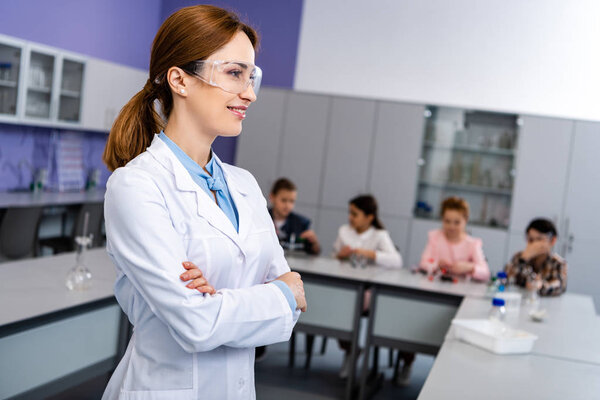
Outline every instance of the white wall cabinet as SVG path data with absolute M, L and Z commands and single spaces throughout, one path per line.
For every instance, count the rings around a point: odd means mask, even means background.
M 331 122 L 324 166 L 324 176 L 322 196 L 322 205 L 345 208 L 350 199 L 366 191 L 369 166 L 370 166 L 371 146 L 374 128 L 376 102 L 373 101 L 334 97 L 331 112 Z
M 600 204 L 600 164 L 595 153 L 600 147 L 600 123 L 586 122 L 576 122 L 574 132 L 564 212 L 564 220 L 562 232 L 562 246 L 561 251 L 569 263 L 569 277 L 568 286 L 569 290 L 594 296 L 597 306 L 600 311 L 600 292 L 597 288 L 597 284 L 600 280 L 600 263 L 598 259 L 598 247 L 600 243 L 600 212 L 598 208 Z
M 563 204 L 567 175 L 573 126 L 573 121 L 549 118 L 524 116 L 522 120 L 521 134 L 519 139 L 516 168 L 517 172 L 514 188 L 509 231 L 513 233 L 523 234 L 528 223 L 536 217 L 544 217 L 552 219 L 559 225 L 562 218 Z
M 108 131 L 119 111 L 134 94 L 142 89 L 148 77 L 147 71 L 123 66 L 55 48 L 0 35 L 0 122 L 61 128 L 71 128 L 87 130 Z
M 263 88 L 257 101 L 249 107 L 247 117 L 243 124 L 242 132 L 238 140 L 238 148 L 236 154 L 236 165 L 251 171 L 257 180 L 265 196 L 267 196 L 271 186 L 278 175 L 278 158 L 282 133 L 287 100 L 289 96 L 288 91 L 267 88 Z
M 299 204 L 314 206 L 318 205 L 324 169 L 323 170 L 324 154 L 326 147 L 327 132 L 332 100 L 330 97 L 291 92 L 289 96 L 285 117 L 281 150 L 278 162 L 278 177 L 287 177 L 295 183 L 298 189 L 298 195 L 297 200 Z
M 97 59 L 87 59 L 83 88 L 84 86 L 81 128 L 100 131 L 109 131 L 116 117 L 123 106 L 138 92 L 143 88 L 148 77 L 148 72 L 141 70 Z
M 372 160 L 368 182 L 368 188 L 378 200 L 382 213 L 409 218 L 412 217 L 416 188 L 416 177 L 418 173 L 418 167 L 417 162 L 419 158 L 424 122 L 424 106 L 398 103 L 383 102 L 378 105 Z

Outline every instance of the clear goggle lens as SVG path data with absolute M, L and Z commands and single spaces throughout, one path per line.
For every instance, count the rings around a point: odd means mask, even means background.
M 257 94 L 260 88 L 262 77 L 262 70 L 257 66 L 251 63 L 236 61 L 204 60 L 202 61 L 195 61 L 182 68 L 187 72 L 197 77 L 211 86 L 218 87 L 227 92 L 235 94 L 239 94 L 245 92 L 249 86 L 252 86 L 254 93 Z

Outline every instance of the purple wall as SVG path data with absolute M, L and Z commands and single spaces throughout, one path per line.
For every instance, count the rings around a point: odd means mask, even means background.
M 63 0 L 59 1 L 37 0 L 2 0 L 0 7 L 0 33 L 11 36 L 76 52 L 121 64 L 143 69 L 148 69 L 151 44 L 160 23 L 161 0 Z
M 303 2 L 302 0 L 288 0 L 284 1 L 272 0 L 223 0 L 221 1 L 206 1 L 205 3 L 215 5 L 232 10 L 238 13 L 243 21 L 248 23 L 258 31 L 261 41 L 256 63 L 263 69 L 263 85 L 293 88 L 295 70 Z M 198 1 L 186 0 L 162 0 L 161 22 L 173 12 L 180 8 L 198 4 Z
M 57 1 L 36 0 L 0 0 L 0 33 L 10 36 L 142 69 L 148 68 L 151 43 L 162 21 L 177 9 L 198 3 L 190 0 L 64 0 Z M 235 11 L 247 22 L 257 30 L 261 38 L 261 46 L 257 55 L 257 62 L 264 71 L 263 85 L 293 88 L 303 0 L 287 1 L 265 0 L 246 1 L 242 0 L 223 0 L 207 2 Z M 0 191 L 26 188 L 31 181 L 31 171 L 47 165 L 52 129 L 5 124 L 0 124 Z M 106 140 L 106 134 L 82 132 L 85 136 L 84 145 L 88 169 L 99 168 L 103 171 L 102 181 L 106 180 L 108 172 L 101 162 L 101 156 Z M 214 144 L 214 150 L 224 162 L 234 164 L 237 138 L 218 138 Z

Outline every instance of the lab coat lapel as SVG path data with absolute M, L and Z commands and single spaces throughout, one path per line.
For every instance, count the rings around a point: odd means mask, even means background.
M 238 213 L 238 226 L 239 236 L 242 243 L 245 241 L 252 227 L 253 215 L 253 211 L 249 204 L 247 196 L 249 195 L 246 187 L 247 183 L 242 181 L 229 171 L 226 165 L 224 165 L 218 157 L 213 153 L 217 163 L 220 165 L 225 177 L 229 191 Z
M 220 231 L 228 237 L 243 251 L 239 236 L 230 220 L 211 197 L 196 183 L 182 164 L 164 142 L 156 134 L 148 151 L 166 168 L 173 173 L 175 180 L 175 185 L 177 190 L 185 192 L 191 192 L 195 193 L 198 215 L 207 220 L 209 224 Z

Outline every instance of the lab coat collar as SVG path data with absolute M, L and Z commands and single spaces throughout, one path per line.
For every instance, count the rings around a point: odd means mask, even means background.
M 227 236 L 245 253 L 242 242 L 247 236 L 252 224 L 252 210 L 248 205 L 245 198 L 247 194 L 246 183 L 235 177 L 228 170 L 228 166 L 223 164 L 219 158 L 213 153 L 215 160 L 222 169 L 231 195 L 238 211 L 239 222 L 238 224 L 239 234 L 231 222 L 211 197 L 196 184 L 188 172 L 162 139 L 156 134 L 148 150 L 158 162 L 174 175 L 176 189 L 185 192 L 193 192 L 196 196 L 198 215 L 204 218 L 214 227 Z

